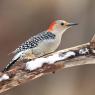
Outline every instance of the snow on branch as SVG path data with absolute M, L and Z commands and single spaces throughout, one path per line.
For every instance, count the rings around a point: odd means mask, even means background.
M 91 64 L 95 64 L 95 36 L 94 36 L 91 41 L 91 42 L 77 46 L 70 48 L 58 51 L 59 52 L 55 52 L 48 55 L 42 56 L 44 57 L 37 58 L 35 59 L 22 64 L 20 64 L 16 66 L 10 70 L 4 73 L 0 72 L 0 93 L 8 90 L 14 87 L 26 82 L 30 80 L 32 80 L 47 74 L 56 72 L 57 70 L 61 70 L 61 69 L 75 66 L 80 65 Z

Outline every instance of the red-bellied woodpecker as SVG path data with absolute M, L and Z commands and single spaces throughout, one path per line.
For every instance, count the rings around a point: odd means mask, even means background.
M 62 36 L 62 35 L 66 30 L 72 26 L 77 25 L 76 23 L 69 23 L 63 20 L 57 20 L 53 22 L 52 22 L 47 30 L 44 31 L 32 37 L 28 40 L 23 43 L 14 51 L 12 52 L 16 54 L 15 55 L 10 63 L 5 67 L 3 71 L 5 71 L 9 70 L 12 65 L 17 61 L 20 60 L 29 59 L 33 59 L 33 58 L 42 56 L 49 53 L 53 52 L 57 49 L 60 44 Z

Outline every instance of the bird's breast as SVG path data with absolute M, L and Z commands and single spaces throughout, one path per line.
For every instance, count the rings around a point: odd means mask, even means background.
M 38 56 L 42 56 L 42 55 L 50 53 L 55 51 L 58 47 L 60 43 L 60 40 L 54 39 L 50 39 L 52 40 L 45 40 L 42 42 L 40 42 L 38 46 L 34 48 L 33 47 L 33 52 Z

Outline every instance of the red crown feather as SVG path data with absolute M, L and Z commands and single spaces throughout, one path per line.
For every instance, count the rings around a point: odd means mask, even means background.
M 49 33 L 50 32 L 52 31 L 54 26 L 56 23 L 56 21 L 55 21 L 51 23 L 48 29 Z

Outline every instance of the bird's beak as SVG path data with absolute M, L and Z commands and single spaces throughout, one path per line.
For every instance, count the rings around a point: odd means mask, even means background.
M 78 25 L 78 23 L 69 23 L 65 26 L 71 26 Z

